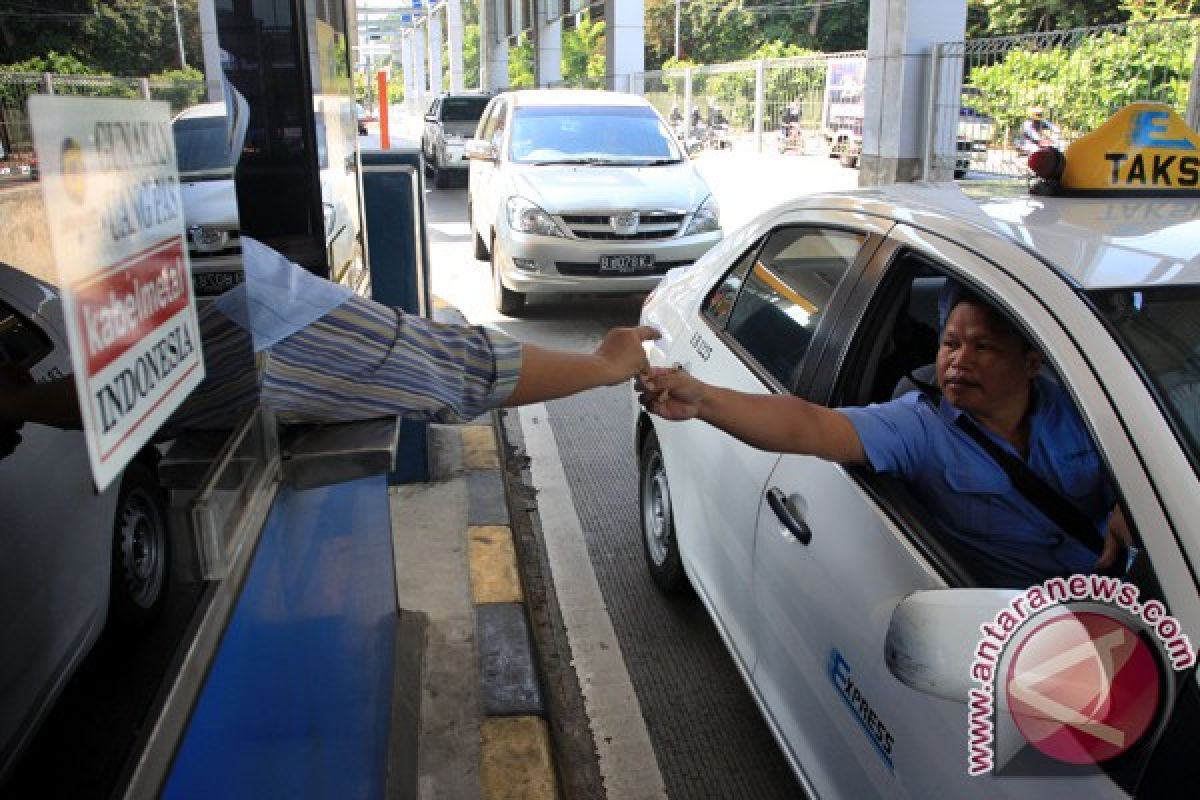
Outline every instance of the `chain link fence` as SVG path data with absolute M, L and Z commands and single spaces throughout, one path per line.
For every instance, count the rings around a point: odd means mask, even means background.
M 952 172 L 957 177 L 1025 177 L 1027 155 L 1045 143 L 1062 147 L 1094 129 L 1118 109 L 1136 100 L 1165 102 L 1195 125 L 1195 114 L 1187 113 L 1197 102 L 1197 40 L 1200 35 L 1200 16 L 1176 19 L 945 43 L 935 46 L 929 96 L 929 128 L 927 163 L 934 178 Z
M 21 73 L 0 71 L 0 179 L 23 175 L 36 176 L 31 127 L 27 107 L 29 97 L 36 94 L 49 94 L 94 97 L 140 98 L 167 102 L 173 114 L 187 107 L 205 101 L 206 87 L 204 81 L 160 80 L 145 78 L 81 75 L 61 75 L 49 73 Z

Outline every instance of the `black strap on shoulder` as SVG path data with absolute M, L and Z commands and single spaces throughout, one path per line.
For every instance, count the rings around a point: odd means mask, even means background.
M 965 414 L 960 414 L 957 419 L 957 425 L 977 442 L 1005 472 L 1016 489 L 1040 511 L 1065 533 L 1099 556 L 1103 549 L 1103 539 L 1093 525 L 1083 513 L 1029 468 L 1025 462 L 1007 451 L 990 438 Z

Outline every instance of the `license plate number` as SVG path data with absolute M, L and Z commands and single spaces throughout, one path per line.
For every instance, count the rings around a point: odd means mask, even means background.
M 627 273 L 651 270 L 655 267 L 655 256 L 651 254 L 640 254 L 636 255 L 616 255 L 600 256 L 600 271 L 605 272 Z

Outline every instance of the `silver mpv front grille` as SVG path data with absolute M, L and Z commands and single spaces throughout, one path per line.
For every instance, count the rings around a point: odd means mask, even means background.
M 580 239 L 618 241 L 658 240 L 673 238 L 679 234 L 687 214 L 670 211 L 639 212 L 636 220 L 631 227 L 628 212 L 620 214 L 565 214 L 560 217 L 573 236 Z

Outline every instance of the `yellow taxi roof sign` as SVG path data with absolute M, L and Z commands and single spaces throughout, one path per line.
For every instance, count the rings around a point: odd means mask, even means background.
M 1200 191 L 1200 138 L 1170 106 L 1161 103 L 1137 102 L 1122 108 L 1097 129 L 1070 144 L 1065 154 L 1065 167 L 1059 184 L 1067 192 L 1159 194 Z

